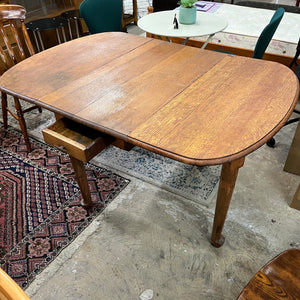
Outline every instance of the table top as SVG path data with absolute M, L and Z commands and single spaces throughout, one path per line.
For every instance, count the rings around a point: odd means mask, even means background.
M 184 162 L 197 165 L 208 165 L 225 163 L 244 156 L 261 146 L 282 127 L 291 114 L 299 96 L 299 85 L 298 80 L 292 71 L 283 65 L 273 62 L 219 53 L 124 33 L 101 33 L 74 40 L 46 50 L 25 60 L 8 70 L 0 79 L 0 90 L 39 105 L 95 129 L 157 153 Z
M 217 32 L 222 31 L 227 25 L 227 21 L 223 18 L 216 16 L 215 15 L 197 11 L 196 23 L 189 25 L 179 24 L 179 29 L 174 29 L 173 22 L 175 13 L 179 21 L 179 11 L 170 10 L 168 11 L 163 11 L 149 14 L 143 17 L 138 20 L 138 25 L 143 31 L 162 36 L 175 37 L 194 37 L 213 34 Z

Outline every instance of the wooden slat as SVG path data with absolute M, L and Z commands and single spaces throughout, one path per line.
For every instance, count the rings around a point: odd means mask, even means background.
M 17 66 L 19 72 L 24 72 L 30 82 L 29 86 L 21 82 L 15 82 L 16 88 L 21 94 L 26 92 L 30 96 L 35 99 L 40 99 L 45 96 L 45 102 L 49 101 L 49 103 L 55 101 L 55 95 L 62 88 L 78 90 L 78 80 L 82 80 L 83 87 L 89 79 L 89 76 L 93 76 L 93 72 L 96 72 L 109 62 L 131 51 L 132 47 L 137 49 L 140 45 L 150 42 L 142 37 L 137 37 L 131 45 L 128 45 L 128 42 L 124 36 L 111 39 L 106 35 L 90 35 L 85 41 L 85 45 L 83 46 L 80 39 L 73 40 L 71 44 L 67 43 L 61 44 L 61 52 L 66 53 L 63 55 L 57 55 L 56 48 L 49 49 L 31 57 L 27 62 L 24 69 L 22 63 Z M 35 68 L 38 66 L 45 71 L 37 73 Z M 71 101 L 75 101 L 73 97 Z
M 21 28 L 24 38 L 25 42 L 29 52 L 30 56 L 34 55 L 35 53 L 35 51 L 30 39 L 30 38 L 25 25 L 24 22 L 24 20 L 21 20 Z
M 10 27 L 12 31 L 14 39 L 17 45 L 17 47 L 16 48 L 21 58 L 21 60 L 24 60 L 26 57 L 21 40 L 19 36 L 19 34 L 16 27 L 15 22 L 14 20 L 9 20 Z
M 128 74 L 124 76 L 130 80 L 122 81 L 115 77 L 110 77 L 113 86 L 118 87 L 122 94 L 117 94 L 116 98 L 108 97 L 97 97 L 99 100 L 94 102 L 85 109 L 77 114 L 82 118 L 88 118 L 92 122 L 96 122 L 100 117 L 103 126 L 108 127 L 127 135 L 142 123 L 149 118 L 175 97 L 183 91 L 186 87 L 194 82 L 195 78 L 200 77 L 224 57 L 218 53 L 214 53 L 208 57 L 204 51 L 199 51 L 189 47 L 172 47 L 172 45 L 161 43 L 149 51 L 145 52 L 137 57 L 139 63 L 138 67 L 139 73 L 135 74 L 125 70 L 129 70 L 134 62 L 125 56 L 114 71 L 115 74 Z M 134 118 L 131 117 L 134 111 L 138 111 Z M 147 99 L 147 101 L 141 101 L 142 98 Z M 180 76 L 181 72 L 185 76 Z
M 3 23 L 0 23 L 0 33 L 3 40 L 9 56 L 14 63 L 17 63 L 14 52 L 9 39 L 8 37 Z M 9 63 L 9 59 L 8 61 L 7 55 L 3 60 L 7 66 Z

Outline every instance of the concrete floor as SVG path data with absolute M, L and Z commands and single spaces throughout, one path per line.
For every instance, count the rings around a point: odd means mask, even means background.
M 276 147 L 272 149 L 264 146 L 247 157 L 244 166 L 240 170 L 224 230 L 226 241 L 222 248 L 217 249 L 210 245 L 210 239 L 215 201 L 207 208 L 135 178 L 130 178 L 131 182 L 126 188 L 84 232 L 79 238 L 63 251 L 55 261 L 41 273 L 26 291 L 32 300 L 73 299 L 120 299 L 124 300 L 135 299 L 215 299 L 235 299 L 248 281 L 260 267 L 279 252 L 292 247 L 300 248 L 300 211 L 288 207 L 299 183 L 300 177 L 284 172 L 283 168 L 296 126 L 290 125 L 280 131 L 276 137 Z
M 209 242 L 214 212 L 214 203 L 208 208 L 182 198 L 134 178 L 128 186 L 105 210 L 103 214 L 44 271 L 36 279 L 26 291 L 33 300 L 42 299 L 206 299 L 235 299 L 246 283 L 263 264 L 280 252 L 291 247 L 300 247 L 300 212 L 288 206 L 299 183 L 299 177 L 282 171 L 295 126 L 291 126 L 282 130 L 277 136 L 277 146 L 273 149 L 264 146 L 246 158 L 245 165 L 240 171 L 224 231 L 226 241 L 222 248 L 216 249 Z M 143 296 L 148 291 L 151 296 Z

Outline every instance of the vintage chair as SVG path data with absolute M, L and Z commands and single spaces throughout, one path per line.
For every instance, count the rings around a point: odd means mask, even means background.
M 289 67 L 294 70 L 297 77 L 298 77 L 299 82 L 300 84 L 300 65 L 298 65 L 297 61 L 300 55 L 300 37 L 297 46 L 295 55 Z M 290 119 L 283 125 L 285 126 L 299 121 L 300 119 L 300 117 L 296 117 L 291 119 Z M 270 147 L 274 147 L 275 143 L 275 140 L 273 136 L 267 143 L 268 146 Z M 300 110 L 296 109 L 294 109 L 294 113 L 299 114 L 300 114 Z
M 34 20 L 25 24 L 28 31 L 32 33 L 37 51 L 40 52 L 57 45 L 67 41 L 65 33 L 65 27 L 68 22 L 65 18 L 59 17 L 54 17 L 38 19 Z M 51 34 L 51 31 L 56 33 L 57 42 L 54 38 L 49 38 L 46 33 Z
M 69 10 L 71 11 L 66 11 L 61 14 L 60 17 L 66 19 L 68 23 L 69 35 L 71 41 L 73 38 L 78 38 L 84 35 L 83 32 L 83 30 L 81 22 L 82 18 L 80 14 L 79 10 Z M 75 28 L 75 33 L 76 33 L 75 37 L 73 37 L 73 36 L 74 26 Z
M 278 8 L 273 15 L 268 25 L 264 28 L 257 41 L 253 54 L 253 58 L 256 58 L 261 59 L 263 56 L 277 28 L 278 27 L 283 16 L 285 11 L 283 8 Z
M 124 12 L 124 8 L 123 6 L 122 25 L 122 30 L 125 31 L 126 31 L 126 29 L 125 27 L 129 24 L 133 22 L 136 26 L 137 25 L 138 17 L 138 11 L 137 0 L 132 0 L 132 14 L 130 13 L 126 13 Z M 122 3 L 123 5 L 123 2 Z
M 283 16 L 285 11 L 284 9 L 280 7 L 276 10 L 271 19 L 269 23 L 263 30 L 258 38 L 257 43 L 256 43 L 252 57 L 254 58 L 261 59 L 263 56 L 268 46 L 274 35 L 277 28 L 278 27 Z M 216 50 L 217 52 L 221 52 L 230 54 L 234 55 L 235 54 L 226 51 L 222 51 Z
M 270 300 L 274 299 L 300 299 L 300 249 L 288 249 L 274 258 L 258 271 L 242 291 L 237 300 L 253 300 L 266 299 Z
M 80 14 L 84 20 L 91 34 L 113 31 L 122 31 L 122 18 L 123 4 L 122 0 L 84 0 L 81 4 L 79 10 L 80 10 Z
M 20 287 L 5 271 L 0 268 L 0 299 L 3 300 L 30 300 L 30 299 L 26 294 Z
M 27 32 L 24 22 L 26 11 L 22 6 L 16 5 L 0 5 L 0 27 L 1 45 L 0 49 L 1 63 L 1 74 L 2 74 L 13 65 L 25 59 L 27 56 L 35 54 L 34 50 Z M 6 93 L 1 92 L 2 101 L 3 122 L 5 130 L 7 127 L 7 116 L 8 112 L 15 118 L 18 120 L 23 134 L 28 152 L 32 151 L 28 136 L 26 125 L 23 114 L 37 108 L 41 111 L 40 107 L 32 106 L 23 110 L 18 98 L 14 96 L 14 101 L 16 113 L 11 110 L 8 106 L 7 97 Z M 18 27 L 20 23 L 21 28 Z

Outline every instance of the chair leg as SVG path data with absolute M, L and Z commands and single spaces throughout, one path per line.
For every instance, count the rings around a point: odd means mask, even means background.
M 3 92 L 1 92 L 1 97 L 2 109 L 3 119 L 4 129 L 7 129 L 8 125 L 7 120 L 7 94 Z
M 20 127 L 23 134 L 26 146 L 28 152 L 31 152 L 31 145 L 28 137 L 26 124 L 25 121 L 21 107 L 19 100 L 17 97 L 14 97 L 14 101 Z

